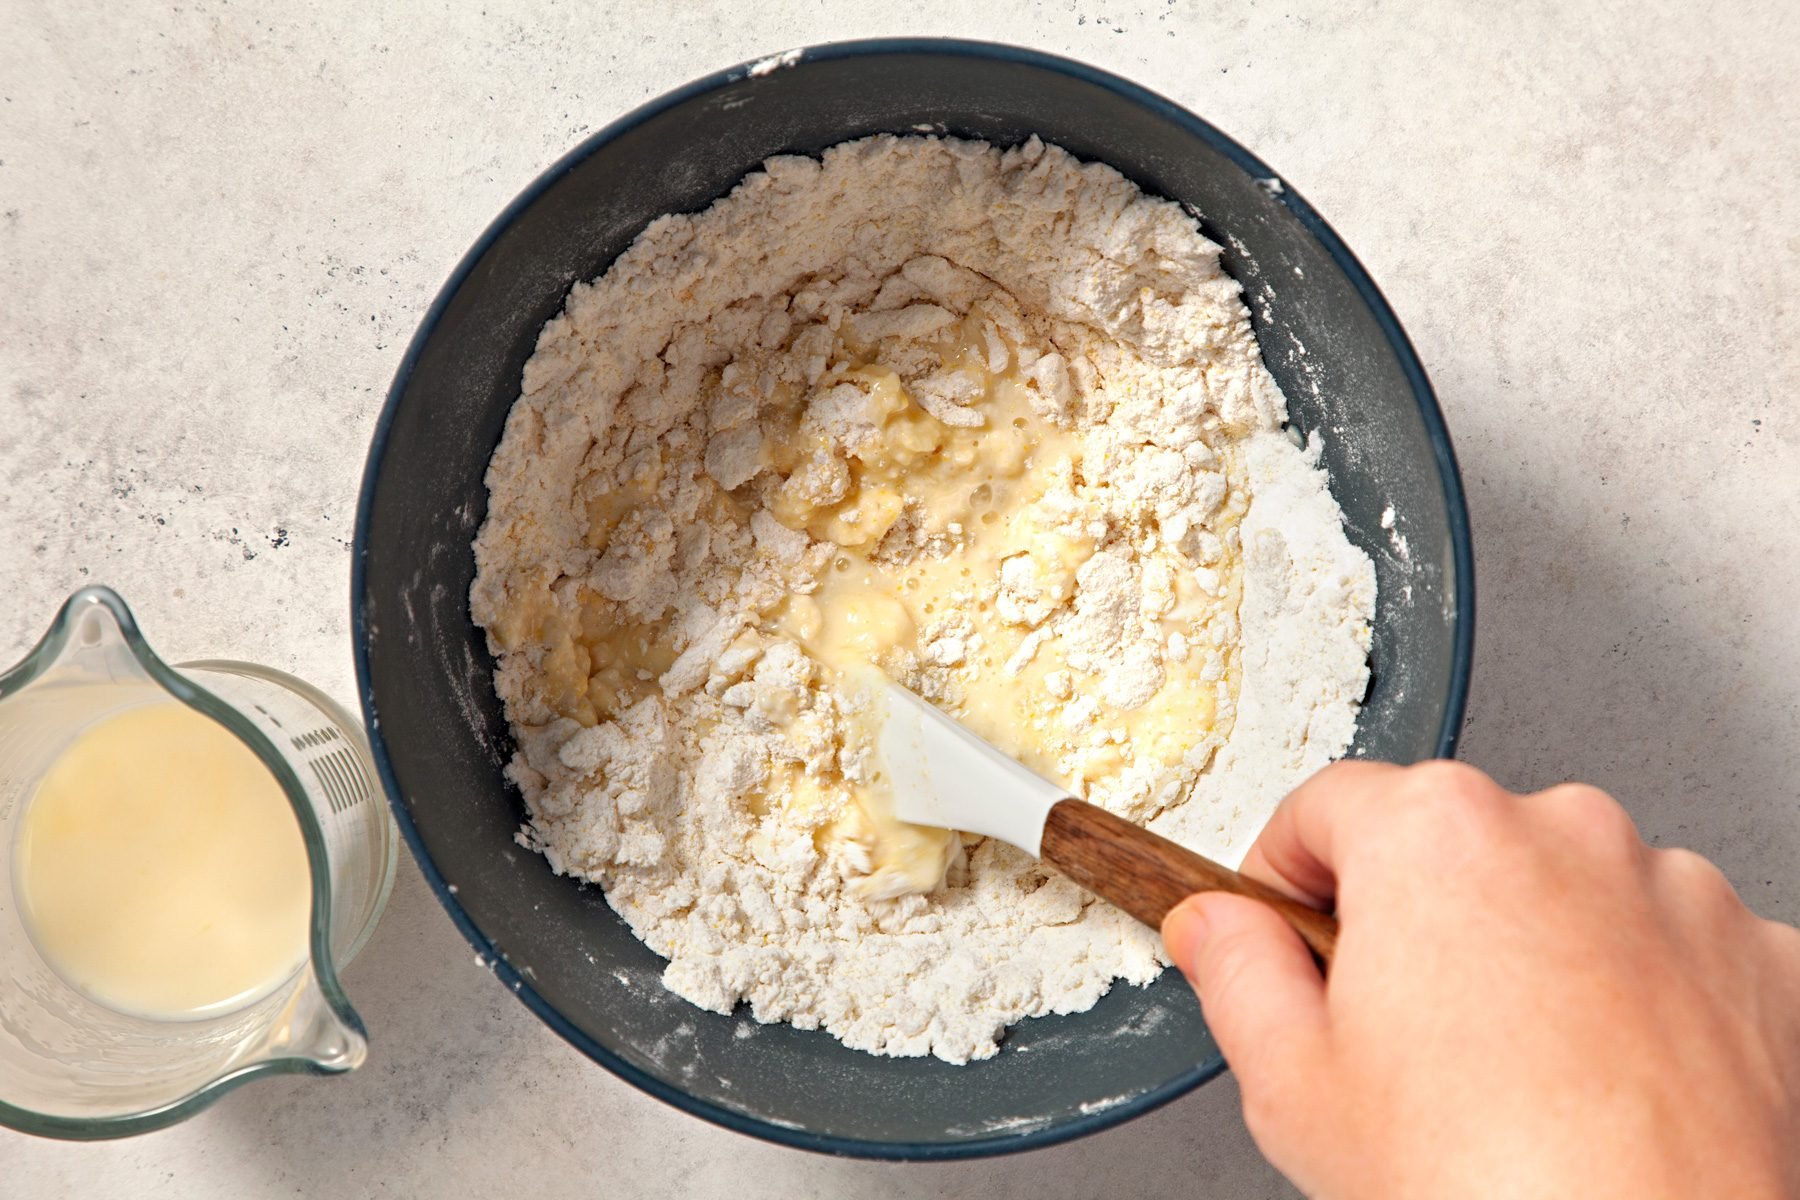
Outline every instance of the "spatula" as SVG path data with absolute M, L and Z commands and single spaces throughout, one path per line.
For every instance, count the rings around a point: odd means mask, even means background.
M 1166 913 L 1189 894 L 1215 889 L 1262 900 L 1285 917 L 1321 961 L 1329 965 L 1338 931 L 1335 919 L 1105 810 L 1075 798 L 1006 755 L 904 687 L 873 671 L 862 682 L 874 705 L 876 751 L 891 787 L 895 816 L 904 821 L 992 836 L 1026 851 L 1153 928 L 1159 928 Z

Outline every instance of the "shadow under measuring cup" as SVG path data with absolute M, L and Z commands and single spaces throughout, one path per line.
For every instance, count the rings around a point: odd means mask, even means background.
M 171 668 L 150 651 L 124 601 L 108 587 L 88 587 L 70 596 L 35 649 L 0 677 L 0 1124 L 43 1136 L 85 1140 L 129 1135 L 162 1127 L 191 1116 L 232 1087 L 267 1073 L 337 1074 L 357 1067 L 367 1056 L 366 1032 L 337 975 L 371 936 L 393 882 L 398 841 L 392 819 L 373 784 L 375 774 L 361 725 L 321 691 L 280 671 L 231 661 L 198 661 Z M 45 775 L 79 738 L 123 713 L 179 704 L 218 724 L 266 767 L 295 813 L 312 889 L 307 955 L 294 974 L 239 1007 L 167 1020 L 108 1006 L 64 979 L 31 936 L 19 883 L 21 828 Z

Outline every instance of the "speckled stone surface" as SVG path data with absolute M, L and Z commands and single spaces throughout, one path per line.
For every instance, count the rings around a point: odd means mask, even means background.
M 170 5 L 0 3 L 0 657 L 9 663 L 35 639 L 63 594 L 94 579 L 119 587 L 167 657 L 230 656 L 280 666 L 353 701 L 346 597 L 354 500 L 366 440 L 404 343 L 443 276 L 490 218 L 543 166 L 611 117 L 698 74 L 794 45 L 860 36 L 935 33 L 1019 41 L 1112 68 L 1189 106 L 1247 143 L 1328 216 L 1387 292 L 1433 375 L 1462 457 L 1475 523 L 1481 619 L 1465 756 L 1516 788 L 1583 776 L 1622 795 L 1650 837 L 1713 855 L 1761 913 L 1800 920 L 1800 329 L 1800 143 L 1791 122 L 1800 57 L 1786 0 L 1697 7 L 1642 1 L 1520 4 L 962 2 L 852 3 L 367 4 L 328 0 L 307 17 L 216 0 Z M 1229 1078 L 1130 1125 L 1067 1147 L 973 1165 L 891 1166 L 812 1158 L 714 1129 L 638 1094 L 561 1043 L 484 971 L 406 862 L 383 926 L 346 981 L 375 1038 L 370 1065 L 343 1080 L 259 1082 L 185 1126 L 125 1143 L 74 1147 L 0 1133 L 0 1191 L 9 1197 L 503 1194 L 672 1197 L 1083 1197 L 1109 1193 L 1236 1197 L 1291 1196 L 1245 1135 Z

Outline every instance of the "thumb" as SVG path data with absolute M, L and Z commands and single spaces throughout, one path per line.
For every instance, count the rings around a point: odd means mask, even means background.
M 1245 1092 L 1281 1092 L 1315 1074 L 1327 1031 L 1324 980 L 1301 938 L 1273 909 L 1254 900 L 1220 891 L 1192 895 L 1167 914 L 1162 929 L 1165 947 L 1198 993 L 1206 1021 Z

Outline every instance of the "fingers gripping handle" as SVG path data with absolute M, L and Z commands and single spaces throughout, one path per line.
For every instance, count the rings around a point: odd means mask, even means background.
M 1328 966 L 1335 947 L 1337 923 L 1333 917 L 1298 902 L 1261 883 L 1215 863 L 1160 836 L 1097 807 L 1078 800 L 1064 799 L 1051 808 L 1042 833 L 1041 857 L 1082 886 L 1108 900 L 1152 928 L 1159 928 L 1168 911 L 1189 895 L 1204 891 L 1225 891 L 1254 898 L 1276 909 L 1296 930 L 1318 958 Z

